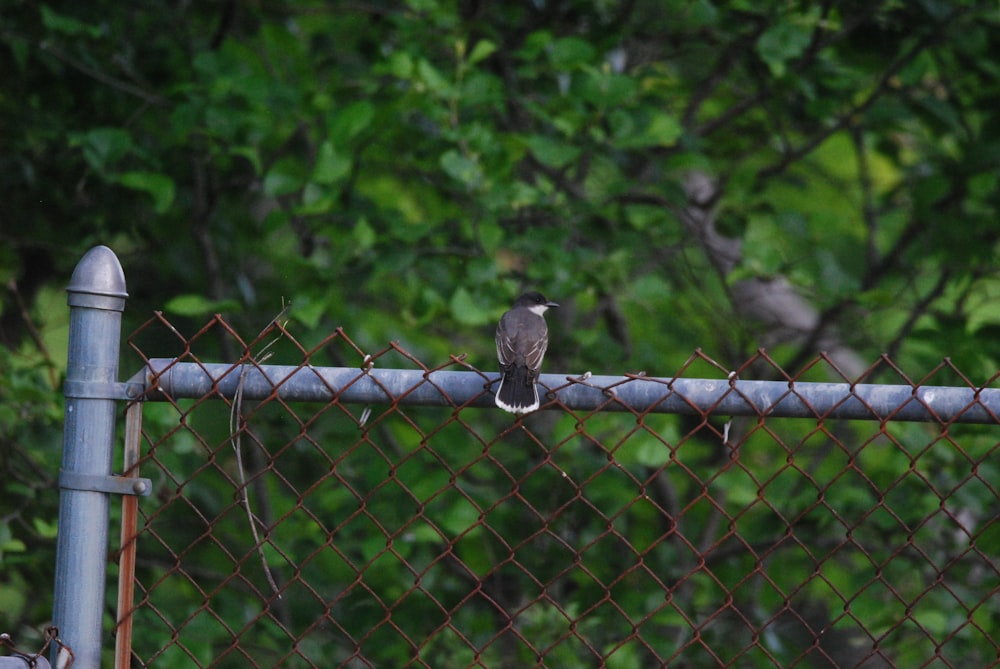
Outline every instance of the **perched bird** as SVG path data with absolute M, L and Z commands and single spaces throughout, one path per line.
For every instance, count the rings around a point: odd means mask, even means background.
M 521 414 L 533 411 L 539 407 L 539 399 L 536 386 L 542 361 L 547 348 L 548 332 L 543 314 L 548 308 L 559 307 L 556 303 L 549 301 L 539 292 L 527 292 L 519 297 L 502 317 L 496 331 L 496 347 L 502 378 L 495 397 L 496 405 L 507 412 Z

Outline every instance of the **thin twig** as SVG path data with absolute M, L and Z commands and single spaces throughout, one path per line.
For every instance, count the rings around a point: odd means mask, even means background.
M 268 565 L 251 506 L 242 454 L 242 438 L 241 421 L 244 384 L 249 364 L 244 364 L 241 371 L 230 414 L 230 430 L 239 476 L 241 501 L 245 509 L 257 552 L 259 556 L 265 576 L 275 595 L 280 599 L 282 595 Z M 273 353 L 267 351 L 282 337 L 280 335 L 266 343 L 259 354 L 251 359 L 255 365 L 263 364 Z M 270 323 L 275 324 L 287 311 L 290 305 L 284 305 L 281 311 Z
M 40 332 L 31 316 L 28 306 L 18 288 L 16 280 L 12 279 L 8 282 L 7 287 L 13 298 L 24 323 L 26 329 L 36 348 L 42 355 L 47 365 L 50 382 L 53 388 L 59 388 L 56 366 Z
M 240 375 L 240 379 L 235 394 L 230 416 L 230 428 L 239 476 L 241 501 L 246 511 L 256 550 L 259 556 L 265 576 L 275 595 L 280 599 L 282 595 L 271 573 L 256 525 L 250 502 L 242 456 L 240 422 L 244 383 L 248 365 L 244 365 Z
M 86 64 L 79 58 L 75 58 L 64 52 L 50 41 L 43 41 L 38 46 L 40 50 L 50 54 L 64 64 L 75 69 L 101 83 L 134 96 L 151 105 L 159 107 L 167 107 L 171 104 L 168 99 L 130 83 L 116 78 Z

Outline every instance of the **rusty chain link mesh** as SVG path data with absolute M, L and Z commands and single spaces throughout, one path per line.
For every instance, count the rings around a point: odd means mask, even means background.
M 738 418 L 724 436 L 725 417 L 576 412 L 561 406 L 519 420 L 498 410 L 407 407 L 404 396 L 385 406 L 234 401 L 211 394 L 201 399 L 146 403 L 140 474 L 153 480 L 154 494 L 140 503 L 132 665 L 169 667 L 779 667 L 986 667 L 998 661 L 1000 608 L 997 426 Z M 247 342 L 219 318 L 187 338 L 158 315 L 128 339 L 135 353 L 205 363 L 198 350 L 233 347 L 245 362 L 316 365 L 428 368 L 396 344 L 377 352 L 362 352 L 342 330 L 311 344 L 300 343 L 277 324 Z M 924 379 L 910 380 L 884 359 L 869 372 L 882 382 L 971 386 L 971 382 L 946 364 Z M 713 362 L 697 354 L 674 373 L 677 377 L 725 376 Z M 787 379 L 763 353 L 741 372 Z M 807 372 L 815 381 L 837 376 L 821 357 Z M 446 369 L 472 369 L 456 359 Z

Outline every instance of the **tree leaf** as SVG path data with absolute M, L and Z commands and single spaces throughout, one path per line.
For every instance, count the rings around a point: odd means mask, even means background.
M 760 36 L 757 43 L 757 49 L 760 56 L 768 66 L 774 76 L 780 77 L 786 73 L 786 63 L 801 56 L 810 42 L 812 33 L 812 27 L 803 24 L 796 20 L 783 17 Z
M 157 214 L 163 214 L 167 212 L 173 203 L 175 195 L 175 185 L 173 180 L 165 174 L 156 172 L 134 171 L 121 174 L 117 177 L 117 181 L 124 186 L 131 189 L 145 192 L 152 196 L 154 203 L 154 209 Z
M 460 286 L 453 294 L 449 305 L 452 316 L 457 322 L 467 325 L 482 325 L 492 321 L 494 315 L 492 310 L 484 306 L 482 300 L 476 300 L 468 290 Z
M 476 161 L 452 149 L 445 152 L 440 159 L 440 165 L 449 176 L 471 187 L 479 185 L 482 181 L 483 176 L 482 169 Z
M 290 156 L 277 161 L 268 171 L 263 182 L 263 190 L 267 195 L 278 196 L 294 192 L 302 188 L 306 180 L 306 168 L 298 158 Z
M 483 60 L 496 52 L 498 48 L 495 43 L 487 39 L 480 39 L 473 48 L 468 57 L 468 64 L 475 64 Z
M 576 144 L 542 135 L 532 135 L 525 140 L 533 156 L 546 166 L 557 168 L 562 167 L 575 160 L 581 154 L 581 148 Z
M 194 294 L 186 294 L 177 296 L 169 300 L 164 306 L 164 311 L 182 316 L 202 316 L 229 311 L 237 311 L 241 308 L 236 300 L 212 300 L 202 295 Z
M 69 146 L 81 148 L 85 159 L 89 165 L 99 172 L 103 172 L 111 168 L 132 150 L 133 146 L 132 136 L 126 131 L 119 128 L 109 127 L 99 127 L 83 132 L 69 134 Z
M 554 67 L 561 69 L 568 69 L 592 62 L 596 56 L 596 50 L 590 42 L 578 37 L 563 37 L 552 43 L 548 51 L 548 56 Z
M 312 175 L 312 180 L 318 183 L 328 185 L 338 182 L 350 174 L 352 166 L 351 158 L 338 152 L 331 141 L 325 141 L 320 145 Z
M 350 104 L 331 113 L 328 118 L 327 125 L 330 139 L 336 146 L 343 147 L 369 127 L 374 119 L 375 107 L 370 101 L 362 100 Z
M 70 36 L 83 36 L 98 40 L 106 34 L 101 27 L 89 24 L 67 15 L 58 13 L 43 3 L 39 8 L 43 25 L 50 30 Z

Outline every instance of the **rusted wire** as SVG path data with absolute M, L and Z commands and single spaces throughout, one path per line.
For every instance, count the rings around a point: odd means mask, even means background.
M 391 401 L 378 405 L 346 405 L 333 390 L 326 405 L 306 405 L 283 398 L 276 390 L 242 406 L 242 421 L 229 428 L 230 403 L 214 387 L 196 399 L 171 398 L 145 409 L 141 474 L 154 480 L 154 495 L 139 503 L 132 654 L 135 666 L 494 667 L 520 666 L 907 667 L 988 666 L 1000 654 L 1000 580 L 996 425 L 914 424 L 831 420 L 817 412 L 812 419 L 717 416 L 710 406 L 677 417 L 634 408 L 573 410 L 549 395 L 559 410 L 516 418 L 498 411 L 472 410 L 466 401 L 439 408 L 407 405 L 409 391 L 383 387 Z M 369 370 L 409 366 L 433 384 L 437 370 L 478 371 L 460 356 L 434 366 L 397 345 L 365 352 L 340 329 L 316 344 L 304 345 L 278 322 L 253 339 L 244 339 L 219 318 L 187 337 L 158 314 L 128 340 L 143 362 L 166 356 L 203 366 L 217 336 L 229 337 L 245 355 L 231 365 L 257 368 L 252 352 L 276 337 L 274 360 L 297 371 L 324 364 L 357 365 L 357 379 L 375 378 Z M 683 378 L 714 370 L 736 390 L 736 377 L 770 371 L 799 402 L 809 399 L 765 351 L 730 373 L 699 351 L 669 378 Z M 909 379 L 889 360 L 881 359 L 869 370 L 905 384 L 975 386 L 947 361 L 923 379 Z M 823 374 L 849 384 L 822 356 L 807 367 L 810 378 Z M 235 429 L 242 439 L 245 471 L 240 475 L 231 449 Z M 174 349 L 149 355 L 147 342 L 171 342 Z M 250 519 L 241 500 L 252 485 L 254 504 Z M 259 556 L 276 575 L 273 591 Z
M 64 644 L 60 637 L 58 627 L 50 626 L 44 630 L 44 642 L 41 648 L 36 652 L 28 652 L 19 648 L 10 633 L 0 633 L 0 647 L 9 652 L 10 656 L 19 658 L 30 668 L 50 667 L 49 663 L 45 656 L 48 650 L 54 646 L 57 650 L 56 657 L 57 662 L 56 666 L 60 669 L 71 669 L 75 657 L 70 647 Z

